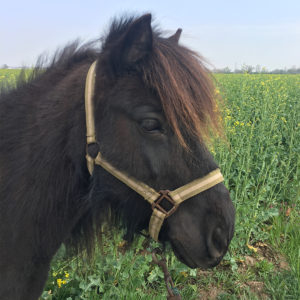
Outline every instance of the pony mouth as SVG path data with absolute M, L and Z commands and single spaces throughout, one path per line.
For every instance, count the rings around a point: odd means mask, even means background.
M 172 249 L 175 255 L 178 259 L 180 261 L 192 269 L 197 268 L 197 265 L 193 260 L 187 253 L 187 252 L 183 246 L 182 247 L 181 243 L 175 240 L 176 241 L 171 241 L 171 243 Z M 180 248 L 180 252 L 179 250 Z
M 171 243 L 172 249 L 175 255 L 178 259 L 180 261 L 192 269 L 199 268 L 199 267 L 205 269 L 214 267 L 219 264 L 222 259 L 222 256 L 218 259 L 213 259 L 207 258 L 207 260 L 203 261 L 200 260 L 196 261 L 190 256 L 184 246 L 177 240 L 172 240 Z

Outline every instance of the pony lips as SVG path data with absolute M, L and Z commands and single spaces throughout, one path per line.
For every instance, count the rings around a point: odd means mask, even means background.
M 87 151 L 86 156 L 88 169 L 91 175 L 93 174 L 94 164 L 101 166 L 107 171 L 139 194 L 147 201 L 151 204 L 153 212 L 150 219 L 149 228 L 149 234 L 154 240 L 158 241 L 159 233 L 165 219 L 174 213 L 180 204 L 184 201 L 216 185 L 224 180 L 219 168 L 213 171 L 201 178 L 195 180 L 173 191 L 163 190 L 158 192 L 144 183 L 116 169 L 108 162 L 104 159 L 99 151 L 94 159 L 89 153 L 88 148 L 90 144 L 98 144 L 96 137 L 94 115 L 93 101 L 96 75 L 95 70 L 97 62 L 96 60 L 90 67 L 86 80 L 85 101 L 86 117 L 87 139 Z M 164 198 L 174 207 L 168 210 L 164 209 L 160 204 Z

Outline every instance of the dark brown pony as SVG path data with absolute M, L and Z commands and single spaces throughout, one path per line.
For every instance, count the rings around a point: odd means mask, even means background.
M 146 183 L 156 189 L 175 189 L 218 168 L 204 144 L 204 137 L 210 132 L 210 128 L 218 128 L 218 117 L 210 76 L 197 54 L 178 44 L 180 32 L 169 38 L 163 38 L 159 31 L 151 29 L 151 15 L 145 15 L 139 18 L 124 18 L 113 22 L 107 35 L 102 41 L 102 49 L 98 52 L 92 44 L 79 47 L 76 43 L 69 45 L 57 54 L 47 69 L 37 69 L 29 82 L 1 95 L 0 106 L 0 300 L 27 300 L 38 299 L 46 282 L 51 260 L 62 243 L 81 249 L 91 250 L 97 231 L 109 215 L 127 230 L 126 237 L 131 240 L 134 234 L 147 227 L 152 210 L 149 204 L 137 194 L 97 165 L 91 177 L 88 172 L 85 159 L 86 138 L 84 101 L 85 81 L 88 69 L 93 61 L 98 60 L 94 104 L 97 136 L 103 156 L 115 167 Z M 227 190 L 224 185 L 220 183 L 183 203 L 165 222 L 158 238 L 164 242 L 170 242 L 177 257 L 190 267 L 212 267 L 219 263 L 226 252 L 234 231 L 234 209 Z

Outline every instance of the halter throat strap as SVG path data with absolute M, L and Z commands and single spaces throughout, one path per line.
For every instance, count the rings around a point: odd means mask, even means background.
M 99 151 L 97 155 L 94 159 L 89 153 L 88 150 L 89 145 L 97 143 L 96 137 L 93 100 L 94 96 L 96 72 L 95 72 L 97 61 L 95 61 L 91 66 L 88 72 L 86 80 L 85 93 L 86 131 L 87 129 L 87 149 L 86 154 L 87 166 L 90 174 L 93 175 L 94 166 L 95 164 L 100 166 L 112 175 L 143 197 L 152 207 L 153 212 L 150 219 L 149 228 L 149 233 L 152 238 L 157 241 L 159 233 L 165 219 L 174 213 L 180 204 L 184 201 L 204 191 L 209 189 L 224 180 L 219 168 L 213 171 L 201 178 L 195 180 L 172 191 L 162 190 L 158 192 L 146 184 L 117 169 L 103 158 L 102 154 Z M 171 209 L 165 209 L 162 205 L 161 201 L 169 201 L 172 205 Z

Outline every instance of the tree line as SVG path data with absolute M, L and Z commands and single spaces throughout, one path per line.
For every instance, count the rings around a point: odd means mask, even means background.
M 259 65 L 255 66 L 244 64 L 240 68 L 236 68 L 232 70 L 228 67 L 217 69 L 219 68 L 215 68 L 211 71 L 213 71 L 213 73 L 234 73 L 239 74 L 243 73 L 256 74 L 300 74 L 300 69 L 295 66 L 289 68 L 268 70 L 266 67 L 263 67 Z

